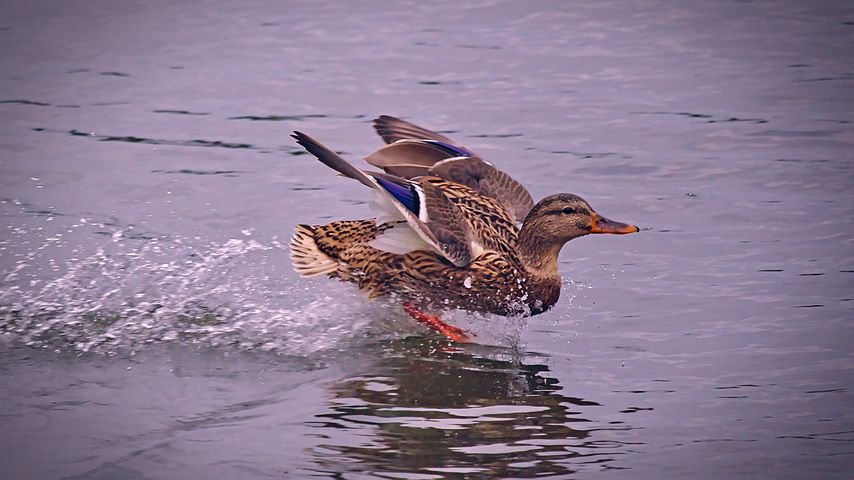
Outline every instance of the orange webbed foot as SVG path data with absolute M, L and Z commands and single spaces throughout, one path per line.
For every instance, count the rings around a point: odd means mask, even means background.
M 460 343 L 467 343 L 471 342 L 469 335 L 463 330 L 457 327 L 445 323 L 438 317 L 420 311 L 410 302 L 403 302 L 404 311 L 412 317 L 429 328 L 441 334 L 452 341 Z

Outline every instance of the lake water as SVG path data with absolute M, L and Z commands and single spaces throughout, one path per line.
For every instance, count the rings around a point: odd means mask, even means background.
M 0 309 L 0 475 L 3 479 L 508 478 L 849 478 L 854 462 L 854 128 L 854 10 L 850 3 L 785 1 L 635 2 L 157 2 L 6 2 L 0 24 Z M 401 116 L 460 140 L 523 182 L 536 199 L 562 190 L 582 195 L 603 215 L 648 228 L 638 235 L 589 237 L 573 241 L 562 251 L 563 295 L 555 309 L 527 320 L 454 315 L 449 320 L 478 332 L 480 344 L 453 347 L 417 326 L 392 302 L 367 302 L 355 288 L 326 279 L 299 279 L 291 270 L 286 244 L 294 225 L 369 216 L 369 192 L 307 156 L 287 135 L 303 130 L 355 160 L 382 144 L 369 124 L 380 113 Z

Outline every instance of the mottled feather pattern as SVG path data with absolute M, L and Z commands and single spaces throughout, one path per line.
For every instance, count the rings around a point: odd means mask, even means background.
M 290 241 L 291 259 L 294 269 L 299 275 L 307 277 L 323 274 L 332 274 L 338 269 L 338 262 L 321 251 L 318 247 L 315 241 L 315 231 L 311 226 L 305 225 L 298 225 L 295 229 L 294 233 Z
M 423 178 L 416 179 L 424 192 L 425 200 L 425 205 L 428 221 L 427 223 L 449 260 L 456 265 L 463 266 L 469 263 L 473 258 L 472 244 L 479 239 L 474 238 L 468 220 L 464 214 L 443 192 L 435 183 L 430 182 L 429 177 Z
M 381 116 L 373 122 L 376 130 L 388 144 L 367 157 L 368 162 L 385 171 L 367 174 L 304 134 L 296 133 L 295 137 L 325 164 L 379 192 L 379 208 L 400 213 L 381 225 L 375 219 L 332 222 L 327 225 L 298 226 L 292 242 L 292 255 L 296 271 L 310 276 L 325 273 L 340 280 L 354 282 L 372 298 L 389 294 L 431 309 L 452 308 L 505 315 L 539 314 L 558 302 L 561 284 L 556 258 L 566 241 L 591 233 L 634 233 L 639 228 L 598 216 L 584 200 L 574 194 L 554 194 L 535 204 L 525 188 L 505 173 L 477 157 L 465 147 L 437 133 L 393 117 Z M 521 230 L 516 224 L 524 219 Z
M 355 283 L 372 298 L 392 293 L 423 305 L 491 312 L 502 315 L 516 315 L 537 312 L 554 303 L 559 293 L 559 279 L 556 286 L 534 286 L 514 252 L 519 232 L 512 216 L 498 200 L 480 194 L 468 186 L 432 176 L 413 178 L 424 193 L 429 228 L 436 236 L 446 257 L 424 249 L 401 254 L 376 249 L 369 244 L 386 230 L 404 222 L 392 222 L 377 224 L 375 219 L 338 221 L 323 225 L 299 225 L 298 230 L 305 236 L 309 231 L 312 238 L 297 246 L 302 255 L 322 259 L 322 268 L 311 270 L 345 281 Z M 327 162 L 355 177 L 360 173 L 340 164 L 325 148 L 314 146 L 314 150 L 326 155 Z M 391 185 L 403 184 L 404 180 L 377 173 L 373 176 L 386 189 Z M 472 244 L 482 246 L 475 257 L 472 251 Z M 302 136 L 305 142 L 310 144 L 310 137 Z M 397 192 L 398 200 L 408 201 Z M 546 280 L 555 284 L 555 278 Z
M 522 221 L 534 205 L 532 197 L 522 185 L 504 172 L 499 170 L 477 157 L 469 157 L 467 158 L 453 158 L 441 161 L 430 168 L 430 174 L 454 182 L 468 186 L 482 195 L 493 198 L 506 207 L 513 217 L 513 221 Z
M 355 244 L 367 244 L 384 231 L 400 222 L 391 222 L 377 225 L 375 219 L 366 219 L 364 220 L 353 220 L 337 221 L 324 225 L 315 225 L 311 226 L 318 248 L 324 253 L 334 258 L 340 257 L 341 252 L 351 247 Z
M 502 315 L 522 315 L 537 311 L 538 298 L 529 295 L 532 286 L 517 263 L 497 252 L 487 251 L 465 266 L 457 267 L 435 253 L 419 250 L 403 254 L 396 254 L 372 248 L 368 243 L 398 222 L 377 225 L 374 219 L 338 221 L 325 225 L 303 225 L 299 227 L 311 232 L 318 251 L 337 264 L 337 270 L 327 273 L 330 277 L 354 283 L 372 298 L 392 294 L 421 304 L 441 308 L 455 308 L 473 311 L 486 311 Z M 539 305 L 549 305 L 557 300 L 545 298 L 539 300 Z
M 517 241 L 518 229 L 506 210 L 497 200 L 479 195 L 473 190 L 466 186 L 434 177 L 422 179 L 422 185 L 429 184 L 439 190 L 453 203 L 458 207 L 470 229 L 473 238 L 487 250 L 492 250 L 512 256 Z

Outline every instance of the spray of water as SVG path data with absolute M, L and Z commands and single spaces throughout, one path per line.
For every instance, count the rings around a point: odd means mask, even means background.
M 140 349 L 149 344 L 168 342 L 192 345 L 268 351 L 280 354 L 306 356 L 351 346 L 355 343 L 428 333 L 407 317 L 394 299 L 370 302 L 353 286 L 323 278 L 307 280 L 297 279 L 290 269 L 287 246 L 275 239 L 262 242 L 246 236 L 217 242 L 195 237 L 178 237 L 139 232 L 132 227 L 111 222 L 51 217 L 50 229 L 28 217 L 12 230 L 11 238 L 0 240 L 0 250 L 5 255 L 0 271 L 0 331 L 6 339 L 35 347 L 109 354 Z M 518 343 L 524 323 L 519 320 L 446 311 L 442 318 L 475 333 L 478 343 L 505 345 Z

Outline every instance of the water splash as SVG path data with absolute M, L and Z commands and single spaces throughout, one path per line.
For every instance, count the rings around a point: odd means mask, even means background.
M 39 209 L 15 200 L 1 202 L 8 209 L 6 238 L 0 238 L 0 337 L 34 347 L 109 354 L 135 350 L 149 344 L 168 342 L 205 347 L 220 347 L 267 351 L 284 355 L 311 356 L 382 339 L 431 334 L 403 312 L 397 299 L 368 302 L 354 286 L 323 278 L 299 281 L 291 271 L 287 245 L 274 238 L 259 242 L 247 229 L 242 237 L 216 241 L 144 231 L 113 218 L 80 218 L 50 209 Z M 518 319 L 451 311 L 436 312 L 446 321 L 473 333 L 478 344 L 518 345 L 526 322 Z
M 69 228 L 69 232 L 92 226 L 102 241 L 87 255 L 62 236 L 36 228 L 16 227 L 15 233 L 29 242 L 0 241 L 7 259 L 18 257 L 17 262 L 0 270 L 0 330 L 4 337 L 35 347 L 110 354 L 160 342 L 179 342 L 207 346 L 232 346 L 244 349 L 260 349 L 294 356 L 332 349 L 355 338 L 373 335 L 371 319 L 388 316 L 383 303 L 365 304 L 355 290 L 333 283 L 320 290 L 307 287 L 295 291 L 284 246 L 275 239 L 265 244 L 253 239 L 232 239 L 222 242 L 204 242 L 197 238 L 173 238 L 133 234 L 132 230 L 82 220 Z
M 22 256 L 13 267 L 0 272 L 0 329 L 4 337 L 33 347 L 110 354 L 139 349 L 150 344 L 169 342 L 204 347 L 226 347 L 300 356 L 311 356 L 382 338 L 429 334 L 405 315 L 394 300 L 369 302 L 352 286 L 325 279 L 304 282 L 301 289 L 289 273 L 286 247 L 275 240 L 265 244 L 252 239 L 231 239 L 221 243 L 199 241 L 195 239 L 127 238 L 124 230 L 115 230 L 89 255 L 65 261 L 55 259 L 47 241 Z M 519 342 L 525 321 L 478 314 L 444 311 L 443 318 L 475 334 L 480 344 L 513 345 Z

